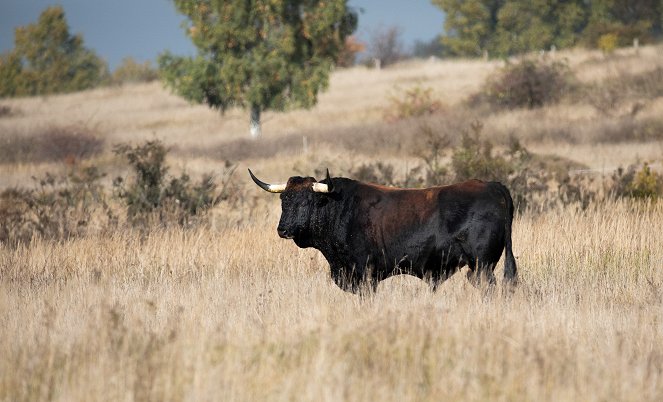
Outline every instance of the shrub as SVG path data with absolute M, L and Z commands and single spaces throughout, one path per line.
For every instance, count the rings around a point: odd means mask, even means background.
M 404 90 L 397 90 L 397 92 L 389 97 L 389 105 L 384 114 L 386 121 L 393 122 L 399 120 L 433 114 L 441 110 L 441 103 L 433 97 L 432 88 L 425 88 L 418 85 Z
M 493 154 L 493 146 L 490 141 L 481 139 L 481 133 L 483 126 L 480 122 L 476 121 L 471 124 L 470 131 L 463 132 L 460 146 L 456 148 L 453 152 L 451 165 L 454 172 L 454 177 L 455 181 L 462 181 L 477 178 L 484 180 L 505 181 L 513 169 L 513 166 L 502 156 Z
M 517 63 L 507 65 L 498 73 L 490 78 L 484 86 L 481 92 L 473 97 L 473 103 L 478 103 L 484 101 L 493 106 L 501 108 L 517 108 L 521 107 L 534 108 L 556 102 L 572 87 L 573 77 L 566 63 L 539 61 L 525 59 Z
M 652 170 L 648 163 L 644 163 L 641 167 L 637 165 L 631 165 L 625 169 L 621 167 L 612 175 L 612 182 L 613 180 L 611 191 L 614 196 L 621 197 L 626 197 L 638 199 L 651 199 L 656 200 L 659 196 L 663 195 L 663 176 Z
M 65 240 L 87 234 L 90 229 L 102 230 L 117 222 L 107 203 L 106 196 L 100 183 L 100 179 L 105 176 L 95 167 L 89 167 L 73 171 L 65 176 L 59 177 L 49 174 L 40 179 L 35 179 L 36 184 L 35 188 L 27 189 L 16 188 L 4 190 L 0 195 L 0 242 L 13 246 L 31 241 L 35 236 L 51 240 Z
M 115 147 L 114 152 L 127 159 L 134 173 L 134 179 L 127 184 L 122 177 L 117 177 L 113 183 L 116 193 L 126 206 L 128 220 L 133 226 L 146 227 L 153 223 L 167 225 L 174 222 L 182 226 L 190 226 L 210 208 L 223 199 L 223 192 L 216 193 L 216 185 L 211 175 L 206 175 L 197 183 L 192 183 L 189 176 L 184 173 L 178 177 L 169 177 L 167 173 L 168 168 L 165 164 L 165 157 L 168 151 L 160 141 L 154 140 L 133 147 L 127 144 L 122 144 Z
M 597 44 L 597 48 L 603 52 L 607 54 L 609 53 L 613 53 L 618 46 L 618 35 L 615 33 L 607 33 L 602 35 L 598 39 Z
M 382 27 L 379 27 L 372 32 L 368 45 L 369 54 L 373 60 L 379 60 L 381 68 L 395 63 L 405 57 L 402 42 L 402 30 L 396 26 Z
M 341 67 L 350 67 L 354 65 L 356 61 L 357 54 L 363 52 L 365 49 L 365 45 L 359 41 L 353 36 L 348 36 L 345 40 L 344 46 L 340 51 L 337 57 L 336 62 L 336 66 Z
M 120 85 L 130 83 L 147 82 L 151 82 L 158 79 L 158 71 L 152 67 L 151 62 L 148 60 L 141 64 L 137 62 L 131 57 L 123 58 L 122 64 L 113 71 L 111 78 L 111 84 Z
M 27 134 L 10 134 L 0 140 L 0 164 L 5 163 L 51 162 L 64 161 L 71 164 L 77 161 L 93 157 L 102 152 L 104 148 L 104 140 L 97 135 L 91 130 L 82 126 L 52 126 Z
M 363 164 L 355 170 L 351 172 L 351 176 L 358 180 L 366 182 L 395 186 L 396 184 L 394 177 L 394 166 L 390 164 L 382 162 L 378 162 L 374 163 L 365 163 Z
M 420 126 L 419 135 L 423 141 L 419 149 L 416 153 L 419 158 L 423 161 L 423 168 L 425 175 L 422 182 L 429 186 L 437 185 L 449 181 L 449 168 L 444 162 L 444 152 L 451 146 L 451 141 L 447 135 L 435 132 L 429 125 Z
M 614 117 L 622 106 L 631 102 L 630 109 L 625 113 L 635 116 L 645 106 L 647 101 L 663 96 L 663 67 L 659 66 L 649 71 L 637 73 L 621 72 L 615 76 L 596 82 L 589 83 L 577 88 L 578 101 L 586 101 L 602 114 Z
M 8 117 L 14 115 L 15 113 L 13 109 L 10 106 L 6 105 L 0 105 L 0 118 L 4 117 Z

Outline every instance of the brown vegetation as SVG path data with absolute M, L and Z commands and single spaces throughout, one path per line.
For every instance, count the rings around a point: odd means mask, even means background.
M 191 106 L 153 84 L 127 85 L 59 96 L 2 100 L 10 109 L 22 112 L 1 118 L 0 216 L 3 220 L 0 243 L 0 400 L 24 401 L 55 400 L 548 400 L 659 400 L 663 392 L 663 331 L 660 315 L 663 305 L 663 216 L 661 168 L 663 157 L 663 101 L 655 80 L 663 60 L 659 47 L 641 47 L 637 55 L 621 49 L 608 57 L 599 52 L 558 52 L 578 81 L 571 92 L 542 107 L 493 108 L 466 103 L 502 65 L 498 62 L 469 61 L 407 62 L 378 71 L 357 67 L 335 71 L 330 88 L 313 110 L 264 115 L 264 140 L 244 140 L 245 115 L 232 109 L 222 116 L 202 106 Z M 295 174 L 320 176 L 328 166 L 332 173 L 388 184 L 411 186 L 442 184 L 478 175 L 507 182 L 522 206 L 514 221 L 514 245 L 521 281 L 513 293 L 503 294 L 500 285 L 490 297 L 470 285 L 461 271 L 433 294 L 423 281 L 398 276 L 382 283 L 376 293 L 359 298 L 342 292 L 331 282 L 326 261 L 315 250 L 302 250 L 275 235 L 280 202 L 256 188 L 244 174 L 247 166 L 274 183 Z M 213 171 L 225 197 L 202 218 L 179 224 L 180 215 L 163 213 L 152 203 L 147 214 L 160 214 L 154 225 L 137 230 L 129 222 L 128 208 L 148 199 L 138 188 L 140 175 L 127 157 L 141 144 L 159 139 L 171 150 L 157 157 L 159 173 L 167 165 L 170 176 L 159 175 L 158 195 L 173 202 L 208 200 L 210 187 L 185 179 Z M 427 99 L 445 105 L 442 113 L 404 116 L 391 123 L 383 120 L 394 88 L 425 87 Z M 61 131 L 64 146 L 47 145 Z M 77 138 L 73 127 L 95 127 Z M 112 178 L 125 177 L 113 195 Z M 69 154 L 77 155 L 75 163 L 65 163 Z M 18 241 L 7 241 L 10 229 Z M 237 163 L 238 172 L 226 181 Z

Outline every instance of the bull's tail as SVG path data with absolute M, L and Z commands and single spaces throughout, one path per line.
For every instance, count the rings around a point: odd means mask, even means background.
M 514 212 L 513 200 L 509 191 L 506 187 L 500 184 L 499 187 L 505 199 L 508 212 L 508 216 L 505 223 L 505 253 L 504 278 L 507 283 L 514 285 L 517 283 L 517 268 L 512 249 L 512 223 Z

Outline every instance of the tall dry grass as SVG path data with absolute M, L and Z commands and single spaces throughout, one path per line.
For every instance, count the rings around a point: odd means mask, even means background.
M 663 393 L 663 253 L 663 206 L 615 202 L 580 211 L 571 207 L 515 219 L 514 244 L 520 271 L 520 284 L 513 294 L 486 295 L 469 285 L 461 271 L 434 293 L 420 280 L 399 276 L 383 282 L 376 293 L 362 298 L 342 292 L 330 281 L 326 261 L 316 251 L 299 249 L 275 235 L 278 205 L 272 204 L 268 219 L 255 219 L 240 228 L 223 230 L 155 231 L 146 236 L 123 231 L 111 237 L 82 239 L 58 244 L 39 242 L 16 249 L 0 248 L 0 401 L 61 401 L 352 400 L 506 400 L 659 401 Z
M 165 91 L 156 83 L 95 90 L 59 96 L 3 100 L 16 113 L 0 118 L 0 135 L 27 136 L 49 127 L 85 127 L 103 139 L 108 148 L 88 162 L 108 173 L 105 184 L 126 171 L 109 150 L 114 143 L 158 138 L 174 148 L 167 161 L 175 175 L 184 169 L 193 176 L 222 169 L 226 157 L 239 162 L 237 182 L 239 203 L 223 203 L 215 209 L 210 228 L 135 233 L 126 230 L 59 243 L 40 241 L 17 248 L 0 247 L 0 401 L 394 400 L 504 400 L 659 401 L 663 393 L 663 203 L 602 202 L 583 212 L 571 206 L 517 217 L 514 226 L 514 246 L 522 280 L 513 294 L 487 295 L 469 285 L 461 271 L 433 294 L 424 282 L 408 277 L 394 277 L 380 284 L 377 293 L 361 298 L 341 292 L 330 280 L 326 261 L 315 250 L 302 250 L 276 236 L 275 229 L 280 213 L 278 201 L 257 190 L 243 173 L 248 165 L 267 181 L 281 181 L 293 174 L 311 175 L 319 167 L 348 172 L 366 162 L 386 161 L 404 172 L 418 161 L 412 150 L 423 125 L 456 138 L 475 117 L 484 122 L 484 136 L 502 146 L 513 134 L 533 152 L 562 156 L 609 174 L 616 167 L 647 159 L 659 170 L 663 141 L 656 126 L 652 135 L 631 139 L 619 110 L 607 118 L 588 103 L 563 103 L 536 110 L 517 110 L 478 114 L 460 106 L 503 62 L 461 61 L 411 62 L 380 71 L 358 68 L 333 72 L 330 89 L 313 110 L 264 115 L 264 139 L 258 144 L 246 140 L 248 114 L 235 109 L 223 116 L 203 106 L 193 106 Z M 613 56 L 581 51 L 558 52 L 583 83 L 646 71 L 663 64 L 661 46 L 619 51 Z M 390 93 L 410 85 L 428 86 L 450 112 L 389 124 L 382 121 Z M 31 183 L 30 177 L 68 170 L 60 161 L 28 160 L 0 165 L 0 189 Z M 661 97 L 649 100 L 631 123 L 632 127 L 661 117 Z M 303 153 L 303 135 L 308 139 L 308 153 Z

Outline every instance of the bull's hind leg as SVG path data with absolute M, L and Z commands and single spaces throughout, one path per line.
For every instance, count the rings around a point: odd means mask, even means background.
M 486 284 L 492 288 L 496 283 L 496 281 L 494 273 L 495 263 L 483 263 L 479 260 L 472 257 L 468 263 L 469 269 L 467 273 L 467 277 L 472 285 L 479 289 L 483 288 L 483 285 Z

